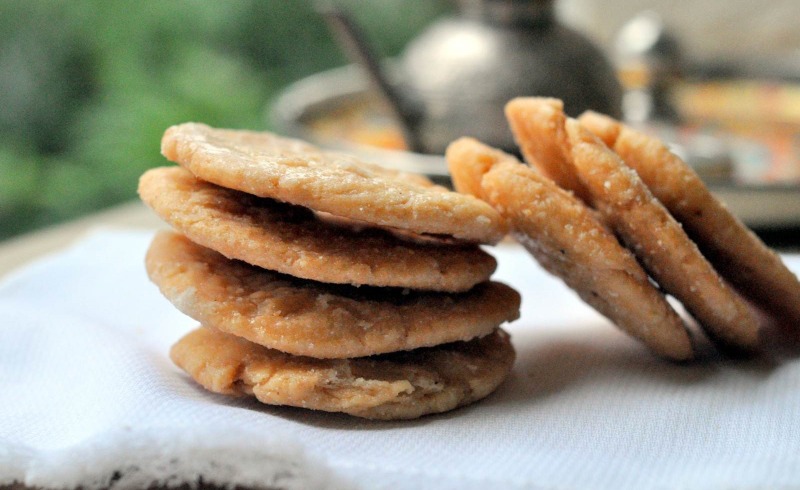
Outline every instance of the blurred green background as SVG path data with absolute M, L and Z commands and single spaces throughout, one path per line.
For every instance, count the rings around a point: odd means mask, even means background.
M 145 169 L 166 163 L 159 153 L 160 136 L 169 125 L 187 121 L 200 121 L 219 127 L 270 129 L 267 114 L 271 102 L 285 85 L 311 74 L 346 62 L 311 0 L 242 0 L 222 2 L 207 0 L 32 0 L 0 0 L 0 239 L 79 216 L 135 197 L 138 177 Z M 396 55 L 413 35 L 451 6 L 446 0 L 342 0 L 337 3 L 350 10 L 382 55 Z

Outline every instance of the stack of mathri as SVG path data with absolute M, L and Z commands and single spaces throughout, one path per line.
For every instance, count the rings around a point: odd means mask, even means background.
M 513 233 L 545 269 L 561 278 L 588 303 L 662 357 L 683 361 L 696 355 L 698 337 L 666 300 L 665 293 L 676 298 L 699 324 L 706 335 L 723 353 L 750 354 L 777 344 L 765 342 L 764 332 L 777 333 L 770 338 L 797 339 L 800 322 L 800 282 L 775 253 L 769 249 L 710 192 L 698 175 L 658 139 L 601 114 L 587 112 L 577 119 L 567 118 L 560 100 L 534 97 L 514 99 L 506 105 L 506 115 L 525 161 L 465 137 L 451 144 L 446 155 L 456 188 L 481 198 L 492 204 L 510 223 Z M 787 328 L 769 330 L 771 324 Z
M 515 355 L 508 336 L 498 326 L 519 316 L 520 297 L 512 288 L 489 280 L 497 262 L 478 245 L 500 241 L 506 230 L 499 214 L 483 201 L 433 185 L 427 178 L 381 168 L 342 154 L 324 152 L 308 144 L 266 133 L 214 129 L 201 124 L 185 124 L 169 128 L 162 139 L 162 154 L 181 166 L 152 169 L 141 177 L 138 191 L 143 201 L 176 230 L 157 234 L 147 253 L 146 266 L 150 277 L 177 308 L 203 325 L 176 342 L 170 354 L 174 362 L 208 390 L 228 395 L 253 395 L 264 403 L 339 412 L 374 419 L 403 419 L 449 410 L 489 395 L 509 373 Z

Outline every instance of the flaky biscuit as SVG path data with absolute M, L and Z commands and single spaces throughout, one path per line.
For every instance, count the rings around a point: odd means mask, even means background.
M 199 180 L 181 166 L 148 170 L 140 179 L 139 196 L 165 221 L 194 242 L 214 250 L 228 257 L 297 277 L 331 283 L 397 287 L 458 292 L 467 290 L 476 284 L 489 279 L 496 267 L 496 261 L 477 245 L 441 245 L 423 244 L 402 240 L 383 230 L 354 228 L 352 222 L 335 224 L 320 218 L 308 209 L 224 188 Z
M 665 291 L 677 298 L 704 328 L 711 338 L 724 346 L 738 350 L 755 350 L 759 343 L 759 321 L 743 300 L 728 287 L 671 215 L 652 194 L 634 171 L 600 140 L 575 120 L 567 119 L 566 128 L 571 148 L 572 163 L 590 195 L 592 204 L 640 260 L 651 275 Z
M 784 265 L 779 256 L 772 251 L 710 192 L 695 171 L 657 139 L 629 127 L 607 116 L 589 112 L 581 116 L 579 122 L 598 136 L 635 170 L 651 191 L 681 223 L 716 269 L 742 293 L 769 313 L 787 321 L 796 328 L 800 323 L 800 284 L 796 276 Z
M 484 243 L 497 243 L 506 233 L 505 225 L 493 209 L 480 200 L 424 183 L 421 177 L 414 177 L 363 162 L 352 156 L 322 151 L 307 143 L 274 135 L 270 133 L 216 129 L 202 124 L 189 123 L 169 128 L 162 138 L 161 151 L 168 159 L 178 163 L 203 180 L 262 197 L 268 197 L 371 224 L 408 230 L 418 233 L 450 235 L 463 240 Z
M 515 355 L 507 334 L 501 330 L 468 342 L 459 342 L 418 350 L 364 358 L 323 360 L 285 354 L 209 328 L 199 328 L 184 336 L 171 349 L 171 359 L 200 384 L 212 392 L 236 396 L 252 395 L 265 404 L 291 406 L 333 412 L 342 412 L 359 417 L 386 420 L 415 418 L 428 414 L 444 412 L 474 402 L 487 396 L 497 388 L 510 372 Z
M 588 192 L 575 171 L 569 153 L 569 143 L 565 128 L 566 115 L 563 109 L 563 103 L 560 99 L 541 97 L 517 97 L 505 105 L 505 114 L 512 132 L 526 162 L 554 181 L 561 188 L 572 192 L 586 202 L 589 197 Z
M 653 287 L 644 271 L 630 252 L 622 246 L 591 209 L 547 178 L 521 163 L 514 157 L 467 138 L 463 138 L 449 145 L 446 155 L 455 187 L 488 201 L 508 220 L 516 237 L 546 270 L 560 278 L 584 300 L 626 332 L 639 339 L 660 356 L 678 360 L 690 359 L 693 354 L 691 339 L 680 318 L 669 305 L 663 295 Z
M 520 296 L 516 291 L 500 283 L 486 281 L 463 293 L 418 292 L 391 288 L 339 286 L 299 279 L 228 259 L 173 232 L 161 232 L 154 238 L 146 257 L 146 270 L 163 294 L 181 311 L 205 325 L 243 337 L 253 342 L 291 354 L 323 358 L 357 357 L 429 346 L 486 335 L 504 322 L 519 317 Z

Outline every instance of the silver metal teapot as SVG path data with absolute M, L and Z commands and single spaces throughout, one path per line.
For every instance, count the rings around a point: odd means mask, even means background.
M 581 34 L 558 23 L 554 11 L 554 0 L 459 0 L 456 15 L 438 20 L 408 44 L 395 66 L 397 70 L 389 76 L 373 54 L 366 39 L 345 13 L 329 4 L 323 11 L 335 34 L 350 56 L 364 68 L 373 83 L 392 108 L 401 127 L 410 150 L 422 153 L 441 154 L 450 142 L 460 136 L 473 136 L 491 145 L 510 151 L 516 148 L 503 113 L 504 104 L 516 96 L 549 96 L 563 99 L 567 114 L 575 115 L 589 109 L 620 117 L 622 90 L 615 73 L 603 53 Z

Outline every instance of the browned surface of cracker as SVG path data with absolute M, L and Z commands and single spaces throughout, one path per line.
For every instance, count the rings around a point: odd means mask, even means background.
M 537 97 L 521 97 L 511 100 L 505 107 L 506 116 L 515 138 L 526 161 L 552 180 L 563 189 L 570 191 L 580 198 L 586 201 L 589 196 L 583 184 L 578 177 L 569 155 L 569 144 L 565 129 L 566 116 L 563 110 L 563 103 L 560 99 Z
M 288 355 L 209 328 L 200 328 L 189 333 L 172 347 L 171 356 L 174 362 L 205 388 L 213 392 L 234 396 L 251 395 L 266 404 L 292 406 L 334 412 L 342 412 L 363 418 L 387 420 L 416 418 L 427 414 L 443 412 L 471 403 L 487 396 L 497 388 L 510 372 L 515 355 L 507 334 L 501 330 L 468 342 L 458 342 L 425 349 L 364 358 L 327 360 Z
M 516 291 L 500 283 L 484 282 L 464 293 L 418 292 L 389 288 L 338 286 L 298 279 L 231 260 L 176 233 L 162 232 L 155 237 L 146 257 L 147 271 L 160 290 L 178 309 L 207 326 L 240 336 L 259 344 L 293 354 L 322 358 L 355 357 L 435 345 L 485 335 L 504 322 L 516 319 L 519 315 L 520 297 Z
M 521 164 L 514 157 L 470 139 L 465 138 L 452 143 L 446 152 L 450 170 L 456 189 L 472 192 L 489 202 L 509 221 L 516 237 L 546 270 L 560 278 L 587 302 L 626 332 L 642 341 L 657 354 L 675 360 L 690 359 L 693 354 L 691 339 L 680 318 L 669 305 L 663 295 L 653 287 L 644 271 L 630 252 L 621 246 L 611 232 L 603 225 L 594 212 L 577 199 L 531 168 Z
M 464 240 L 485 243 L 497 243 L 505 234 L 505 224 L 491 207 L 477 199 L 420 182 L 420 177 L 413 177 L 363 162 L 352 156 L 322 151 L 307 143 L 277 136 L 269 133 L 215 129 L 202 124 L 188 123 L 168 128 L 162 140 L 162 152 L 168 159 L 180 164 L 202 179 L 225 187 L 308 207 L 312 209 L 377 225 L 406 229 L 419 233 L 450 235 Z
M 159 216 L 194 242 L 214 250 L 228 257 L 297 277 L 324 282 L 448 291 L 466 291 L 476 284 L 488 280 L 496 267 L 496 261 L 477 245 L 451 246 L 413 243 L 401 240 L 384 230 L 354 228 L 351 223 L 335 224 L 319 218 L 308 209 L 223 188 L 197 179 L 188 171 L 179 167 L 151 169 L 140 178 L 139 195 Z
M 595 208 L 600 211 L 606 221 L 621 237 L 665 291 L 675 296 L 700 323 L 714 340 L 726 346 L 746 350 L 754 350 L 759 344 L 759 322 L 743 300 L 727 286 L 674 219 L 664 207 L 651 193 L 634 171 L 596 137 L 576 121 L 569 119 L 566 126 L 572 148 L 571 153 L 575 167 L 591 194 Z
M 606 116 L 594 113 L 586 113 L 580 117 L 580 123 L 599 136 L 631 167 L 635 170 L 651 191 L 678 220 L 719 272 L 745 295 L 769 312 L 786 319 L 795 325 L 800 324 L 800 284 L 796 276 L 784 265 L 779 256 L 772 251 L 710 192 L 695 171 L 657 139 L 628 127 Z

